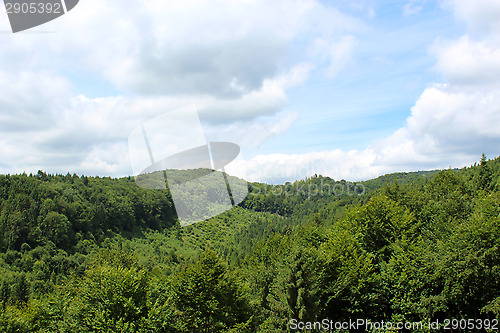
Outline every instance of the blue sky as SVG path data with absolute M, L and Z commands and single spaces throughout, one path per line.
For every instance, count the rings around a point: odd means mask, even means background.
M 320 173 L 338 179 L 361 180 L 391 172 L 466 166 L 478 160 L 483 152 L 493 158 L 500 154 L 500 6 L 496 0 L 327 1 L 311 0 L 263 1 L 206 0 L 137 2 L 81 0 L 77 7 L 62 17 L 25 33 L 12 34 L 6 14 L 0 17 L 0 173 L 36 172 L 39 168 L 48 172 L 119 176 L 134 174 L 127 138 L 137 126 L 166 112 L 191 105 L 198 109 L 207 140 L 236 142 L 241 148 L 241 157 L 226 168 L 228 172 L 250 180 L 278 183 Z
M 374 17 L 365 21 L 366 30 L 356 36 L 356 44 L 346 63 L 334 77 L 325 77 L 323 67 L 313 71 L 306 84 L 294 88 L 289 94 L 289 107 L 298 110 L 301 115 L 297 123 L 274 143 L 278 149 L 291 153 L 298 151 L 307 153 L 311 148 L 323 150 L 335 147 L 346 149 L 364 149 L 374 138 L 387 136 L 403 125 L 418 97 L 428 85 L 442 80 L 439 73 L 433 70 L 435 60 L 427 48 L 434 43 L 436 39 L 455 35 L 462 29 L 456 27 L 451 13 L 444 11 L 438 3 L 426 3 L 418 13 L 404 14 L 405 2 L 397 1 L 373 8 L 377 13 Z M 351 8 L 350 14 L 355 15 Z

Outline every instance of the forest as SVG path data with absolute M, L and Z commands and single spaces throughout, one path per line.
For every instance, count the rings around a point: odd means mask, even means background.
M 180 227 L 169 191 L 140 188 L 131 177 L 117 178 L 39 173 L 0 176 L 0 332 L 312 332 L 436 332 L 492 332 L 500 330 L 500 158 L 488 160 L 483 154 L 479 163 L 465 168 L 389 174 L 375 179 L 356 183 L 317 175 L 282 185 L 248 183 L 248 198 L 228 211 L 200 223 Z M 400 330 L 372 325 L 362 327 L 320 326 L 325 323 L 340 323 L 358 320 L 423 324 Z

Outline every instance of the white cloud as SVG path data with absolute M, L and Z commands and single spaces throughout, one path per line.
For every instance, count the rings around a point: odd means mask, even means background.
M 78 7 L 59 19 L 44 25 L 44 29 L 53 30 L 55 34 L 9 36 L 0 53 L 0 60 L 11 69 L 43 67 L 54 71 L 77 72 L 82 70 L 110 81 L 125 92 L 160 95 L 171 94 L 194 95 L 207 94 L 219 98 L 234 98 L 260 90 L 265 82 L 281 75 L 297 63 L 290 63 L 290 52 L 304 52 L 292 45 L 299 39 L 309 35 L 321 37 L 330 45 L 348 35 L 361 31 L 364 25 L 361 21 L 324 6 L 313 0 L 282 0 L 270 2 L 263 0 L 246 1 L 214 0 L 199 1 L 195 0 L 167 2 L 159 0 L 136 2 L 86 0 L 79 3 Z
M 247 161 L 240 161 L 230 170 L 236 174 L 246 175 L 249 180 L 276 183 L 304 178 L 315 174 L 323 174 L 338 179 L 342 178 L 353 181 L 369 179 L 388 172 L 427 170 L 441 168 L 466 166 L 478 161 L 482 152 L 491 158 L 499 155 L 500 131 L 500 94 L 496 91 L 469 93 L 454 90 L 445 85 L 439 85 L 425 90 L 412 110 L 412 114 L 407 120 L 407 124 L 387 138 L 375 141 L 364 150 L 345 151 L 338 149 L 332 151 L 314 152 L 303 154 L 279 154 L 259 155 Z
M 466 86 L 491 85 L 500 82 L 500 46 L 488 40 L 473 41 L 471 37 L 466 35 L 455 41 L 438 43 L 434 46 L 433 50 L 436 55 L 437 59 L 436 69 L 443 74 L 447 82 Z
M 49 123 L 53 121 L 54 112 L 62 106 L 59 100 L 59 94 L 66 94 L 69 90 L 69 82 L 63 78 L 42 71 L 37 73 L 22 71 L 15 74 L 0 70 L 0 111 L 0 131 L 10 132 L 20 130 L 42 129 Z
M 500 93 L 495 89 L 485 91 L 465 92 L 445 84 L 431 87 L 426 89 L 415 104 L 405 126 L 384 139 L 376 140 L 364 150 L 345 151 L 338 149 L 331 151 L 314 152 L 302 154 L 281 154 L 259 155 L 246 162 L 240 161 L 233 170 L 238 176 L 238 171 L 247 176 L 250 180 L 277 183 L 307 177 L 317 173 L 339 179 L 343 178 L 352 181 L 369 179 L 385 173 L 400 171 L 412 171 L 465 166 L 478 161 L 482 152 L 492 158 L 499 154 L 500 132 Z
M 143 121 L 173 109 L 195 103 L 206 126 L 208 140 L 234 141 L 247 147 L 258 147 L 266 140 L 284 133 L 298 118 L 298 113 L 287 108 L 288 90 L 304 83 L 313 69 L 324 69 L 327 76 L 333 77 L 348 64 L 357 46 L 356 34 L 366 29 L 362 22 L 311 0 L 281 1 L 189 1 L 165 3 L 158 0 L 143 3 L 87 0 L 65 16 L 46 25 L 56 34 L 2 35 L 0 82 L 0 172 L 9 173 L 43 169 L 50 172 L 74 172 L 91 174 L 130 175 L 126 140 L 131 130 Z M 500 44 L 498 38 L 498 1 L 458 1 L 447 2 L 459 19 L 467 22 L 470 31 L 459 39 L 448 41 L 440 40 L 431 48 L 436 57 L 436 70 L 442 74 L 447 83 L 431 85 L 422 93 L 405 125 L 388 137 L 375 141 L 365 149 L 345 151 L 339 149 L 301 154 L 262 154 L 245 161 L 236 161 L 229 170 L 253 180 L 279 182 L 305 177 L 315 173 L 351 180 L 368 179 L 387 172 L 467 165 L 477 160 L 482 151 L 491 156 L 499 154 L 500 130 Z M 92 98 L 79 93 L 79 78 L 82 74 L 108 81 L 123 91 L 121 95 L 107 94 L 102 98 Z
M 194 104 L 212 132 L 234 133 L 234 140 L 255 147 L 287 130 L 297 118 L 297 113 L 286 110 L 288 90 L 304 83 L 315 65 L 326 67 L 331 60 L 313 56 L 307 51 L 315 36 L 325 41 L 326 52 L 331 52 L 331 45 L 363 30 L 365 25 L 361 21 L 312 0 L 244 1 L 219 0 L 166 2 L 159 0 L 137 2 L 85 0 L 66 15 L 26 34 L 1 34 L 0 56 L 0 172 L 36 172 L 38 168 L 50 171 L 123 175 L 130 174 L 125 143 L 129 132 L 141 122 L 173 109 Z M 97 99 L 80 92 L 82 86 L 102 82 L 108 91 L 103 91 Z M 7 15 L 0 15 L 0 26 L 4 31 L 9 29 Z M 336 63 L 337 68 L 344 63 L 345 59 Z M 54 31 L 47 35 L 38 31 Z
M 258 118 L 250 122 L 235 122 L 228 124 L 223 124 L 212 126 L 208 126 L 206 129 L 206 136 L 208 141 L 227 141 L 236 143 L 246 148 L 258 148 L 266 141 L 283 133 L 298 119 L 299 115 L 297 112 L 281 112 L 273 116 L 269 116 Z
M 145 6 L 152 24 L 140 26 L 141 34 L 150 34 L 148 42 L 139 44 L 136 57 L 124 59 L 108 77 L 121 87 L 142 93 L 205 93 L 213 96 L 230 97 L 239 96 L 261 89 L 266 81 L 282 74 L 280 68 L 289 66 L 286 59 L 294 42 L 298 36 L 310 35 L 319 35 L 331 43 L 340 39 L 345 34 L 359 31 L 363 25 L 360 21 L 347 16 L 311 0 L 273 1 L 256 0 L 243 2 L 225 1 L 195 1 L 177 2 L 172 6 L 165 6 L 163 1 L 148 2 Z
M 476 0 L 472 1 L 468 0 L 445 0 L 444 2 L 446 6 L 452 9 L 458 19 L 464 21 L 467 25 L 470 32 L 475 33 L 488 33 L 495 34 L 500 31 L 500 2 L 496 0 Z
M 399 171 L 411 171 L 464 166 L 469 165 L 479 160 L 481 152 L 493 158 L 500 154 L 500 46 L 497 35 L 491 33 L 499 28 L 500 6 L 499 1 L 458 1 L 448 2 L 459 20 L 465 20 L 475 37 L 469 34 L 462 36 L 458 40 L 446 41 L 440 40 L 431 48 L 437 59 L 435 68 L 446 78 L 446 83 L 435 84 L 425 89 L 413 107 L 405 125 L 386 138 L 376 140 L 364 150 L 345 151 L 337 149 L 332 151 L 314 152 L 303 154 L 281 154 L 259 155 L 246 162 L 239 162 L 235 171 L 243 170 L 250 180 L 278 183 L 305 177 L 318 173 L 338 179 L 359 180 L 372 178 L 384 173 Z
M 248 161 L 237 161 L 231 164 L 227 169 L 228 172 L 236 175 L 245 175 L 249 181 L 263 181 L 277 184 L 304 178 L 315 174 L 319 174 L 331 176 L 338 180 L 343 178 L 347 180 L 367 179 L 372 178 L 388 170 L 382 166 L 373 166 L 376 155 L 369 149 L 362 151 L 352 151 L 346 152 L 338 149 L 332 151 L 314 152 L 303 154 L 277 154 L 259 155 Z
M 497 146 L 500 140 L 500 95 L 495 91 L 485 91 L 470 93 L 454 89 L 447 85 L 440 85 L 426 89 L 412 109 L 412 114 L 407 120 L 407 125 L 388 138 L 375 143 L 373 147 L 379 151 L 378 162 L 388 165 L 399 165 L 409 169 L 413 165 L 431 166 L 439 167 L 451 163 L 457 166 L 474 161 L 483 152 L 491 156 L 499 153 Z
M 327 56 L 329 63 L 326 72 L 326 76 L 330 78 L 334 77 L 342 68 L 344 68 L 349 61 L 352 57 L 352 53 L 355 46 L 356 46 L 356 42 L 353 36 L 345 36 L 340 40 L 332 43 L 326 47 L 322 46 L 322 44 L 329 44 L 322 40 L 316 41 L 320 48 L 326 48 Z
M 0 72 L 0 88 L 5 93 L 0 96 L 0 129 L 0 155 L 4 157 L 0 163 L 0 172 L 36 172 L 39 168 L 51 172 L 74 172 L 90 174 L 100 174 L 123 175 L 131 174 L 126 141 L 131 131 L 143 122 L 168 111 L 189 105 L 196 105 L 201 115 L 208 115 L 207 134 L 213 133 L 211 141 L 221 140 L 235 142 L 248 147 L 258 146 L 268 139 L 283 133 L 297 119 L 297 113 L 288 113 L 278 112 L 286 103 L 286 89 L 301 83 L 307 78 L 309 66 L 299 65 L 286 74 L 271 80 L 267 80 L 260 91 L 252 92 L 239 98 L 227 100 L 205 95 L 197 96 L 116 96 L 101 98 L 90 98 L 83 95 L 72 96 L 68 82 L 62 78 L 44 73 L 24 73 L 18 77 Z M 216 112 L 217 118 L 210 114 Z M 19 100 L 23 101 L 21 106 Z

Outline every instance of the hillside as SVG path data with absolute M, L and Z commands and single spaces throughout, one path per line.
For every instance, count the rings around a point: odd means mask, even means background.
M 250 183 L 248 197 L 237 206 L 208 220 L 184 227 L 179 225 L 169 191 L 140 188 L 130 177 L 118 179 L 69 175 L 0 175 L 0 301 L 1 307 L 0 332 L 102 331 L 123 332 L 186 332 L 203 330 L 209 332 L 288 332 L 292 321 L 344 320 L 362 318 L 377 320 L 428 322 L 447 318 L 492 319 L 500 315 L 500 158 L 488 161 L 484 157 L 478 165 L 458 170 L 389 174 L 370 181 L 353 183 L 316 175 L 306 179 L 281 185 Z

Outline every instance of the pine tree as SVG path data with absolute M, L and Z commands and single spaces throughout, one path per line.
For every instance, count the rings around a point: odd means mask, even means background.
M 482 190 L 489 191 L 491 188 L 493 173 L 490 167 L 487 162 L 485 154 L 483 153 L 480 161 L 478 177 L 477 178 L 477 186 L 479 190 Z

